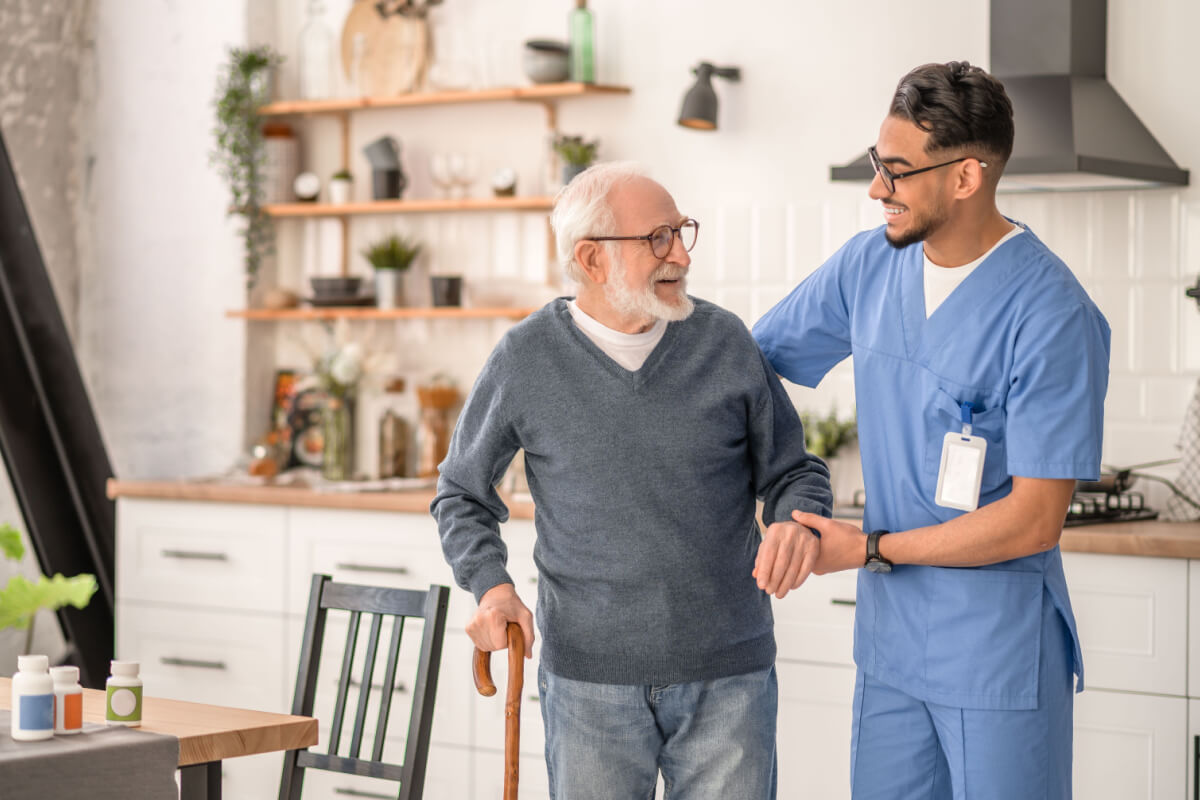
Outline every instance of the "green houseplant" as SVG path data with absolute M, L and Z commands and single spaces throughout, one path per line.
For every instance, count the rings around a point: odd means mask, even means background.
M 375 269 L 376 303 L 379 308 L 393 308 L 402 303 L 400 277 L 400 273 L 409 269 L 422 250 L 422 245 L 412 238 L 394 234 L 369 244 L 361 253 Z
M 564 185 L 593 163 L 597 155 L 599 144 L 598 140 L 587 141 L 580 135 L 559 134 L 553 141 L 553 149 L 564 161 L 562 175 Z
M 827 416 L 821 417 L 805 412 L 800 415 L 804 431 L 806 448 L 813 454 L 823 459 L 833 458 L 842 447 L 854 441 L 857 436 L 857 427 L 856 418 L 852 417 L 846 420 L 839 420 L 835 410 L 831 410 Z
M 219 77 L 215 100 L 216 122 L 213 132 L 215 139 L 212 161 L 229 187 L 231 196 L 229 213 L 243 216 L 246 222 L 242 232 L 245 250 L 245 271 L 249 288 L 254 285 L 263 260 L 273 249 L 273 226 L 270 218 L 261 207 L 265 156 L 264 141 L 257 110 L 270 100 L 270 78 L 272 71 L 282 60 L 269 46 L 245 49 L 231 47 L 228 60 Z
M 28 653 L 32 643 L 36 613 L 41 609 L 54 610 L 70 605 L 80 609 L 86 607 L 98 587 L 94 575 L 84 573 L 70 578 L 57 574 L 51 578 L 42 575 L 35 583 L 20 575 L 12 576 L 0 593 L 0 630 L 11 628 L 26 631 L 22 653 Z M 25 551 L 18 531 L 9 524 L 0 524 L 0 551 L 7 560 L 18 561 L 23 557 Z

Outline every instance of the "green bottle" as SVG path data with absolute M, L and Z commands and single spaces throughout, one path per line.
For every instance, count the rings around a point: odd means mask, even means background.
M 570 66 L 570 80 L 578 82 L 595 83 L 594 56 L 593 16 L 586 6 L 586 0 L 576 0 L 576 7 L 570 14 L 569 22 Z

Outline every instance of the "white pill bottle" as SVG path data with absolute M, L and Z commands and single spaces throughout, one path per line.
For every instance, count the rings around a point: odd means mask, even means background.
M 45 655 L 20 655 L 18 659 L 18 672 L 13 676 L 11 686 L 11 734 L 13 739 L 21 741 L 34 741 L 52 738 L 54 730 L 54 699 L 53 682 L 49 674 L 49 658 Z

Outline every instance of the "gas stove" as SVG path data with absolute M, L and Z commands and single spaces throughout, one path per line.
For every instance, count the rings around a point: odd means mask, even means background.
M 1115 522 L 1128 522 L 1154 519 L 1158 517 L 1158 512 L 1145 507 L 1144 497 L 1141 493 L 1125 490 L 1115 491 L 1090 492 L 1077 490 L 1073 497 L 1063 527 Z

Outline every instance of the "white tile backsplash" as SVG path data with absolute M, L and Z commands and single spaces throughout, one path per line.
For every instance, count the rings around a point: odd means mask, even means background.
M 1110 377 L 1105 407 L 1105 419 L 1111 423 L 1136 423 L 1146 418 L 1145 382 L 1142 378 L 1130 375 L 1114 375 Z
M 1091 253 L 1093 275 L 1102 280 L 1125 281 L 1133 277 L 1133 226 L 1135 205 L 1132 192 L 1098 192 L 1090 197 L 1089 228 L 1092 242 Z
M 1149 283 L 1135 284 L 1132 289 L 1133 304 L 1130 322 L 1132 329 L 1132 369 L 1140 374 L 1155 375 L 1176 373 L 1178 369 L 1178 316 L 1179 306 L 1176 286 L 1169 284 Z
M 1171 424 L 1180 422 L 1196 389 L 1198 379 L 1190 377 L 1150 378 L 1145 380 L 1147 414 L 1146 419 L 1153 423 Z
M 1135 274 L 1139 279 L 1170 280 L 1177 276 L 1180 262 L 1180 204 L 1178 192 L 1166 190 L 1138 192 L 1135 203 L 1135 222 L 1133 239 L 1135 253 L 1133 264 Z

